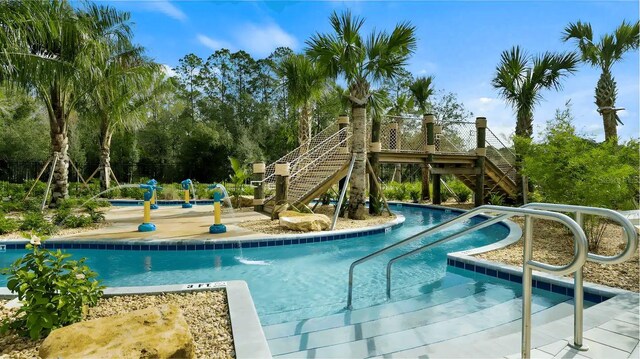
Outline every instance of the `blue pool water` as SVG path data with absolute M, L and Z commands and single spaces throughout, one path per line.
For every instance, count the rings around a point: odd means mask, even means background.
M 349 265 L 355 260 L 383 247 L 454 217 L 459 213 L 430 208 L 405 206 L 393 208 L 407 218 L 405 224 L 389 233 L 327 242 L 271 247 L 216 250 L 180 251 L 125 251 L 68 249 L 74 258 L 87 257 L 87 264 L 99 274 L 99 278 L 108 286 L 134 286 L 242 280 L 248 282 L 258 313 L 265 322 L 275 322 L 283 320 L 274 317 L 287 312 L 296 317 L 302 318 L 339 312 L 344 309 L 347 291 L 347 276 Z M 435 247 L 431 250 L 399 262 L 393 267 L 393 299 L 400 299 L 431 291 L 441 286 L 448 286 L 470 280 L 463 275 L 446 269 L 446 253 L 482 246 L 502 239 L 508 235 L 509 229 L 503 225 L 494 225 L 478 232 Z M 354 308 L 363 307 L 385 301 L 385 267 L 388 259 L 417 246 L 441 238 L 441 234 L 422 239 L 400 249 L 379 257 L 356 268 L 354 280 Z M 0 254 L 0 267 L 6 267 L 25 252 L 21 250 L 9 250 Z M 6 285 L 6 277 L 0 275 L 0 285 Z M 471 222 L 476 223 L 483 219 L 478 218 Z

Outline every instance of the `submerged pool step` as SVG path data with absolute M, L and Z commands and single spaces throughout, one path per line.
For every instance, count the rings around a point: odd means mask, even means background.
M 333 358 L 338 357 L 361 358 L 384 355 L 407 350 L 479 332 L 518 320 L 521 316 L 521 301 L 518 297 L 495 305 L 495 299 L 485 298 L 494 304 L 457 317 L 423 325 L 413 328 L 407 328 L 390 333 L 368 337 L 333 345 L 321 346 L 313 348 L 309 347 L 309 338 L 313 333 L 300 337 L 298 351 L 285 353 L 278 352 L 280 343 L 273 340 L 269 342 L 273 356 L 298 358 L 315 357 L 322 357 Z M 532 312 L 539 312 L 562 302 L 560 298 L 547 298 L 535 296 L 533 301 Z M 328 339 L 313 338 L 319 342 Z M 441 314 L 446 316 L 446 310 Z M 482 298 L 476 298 L 479 302 Z
M 342 318 L 346 315 L 353 315 L 361 309 L 369 309 L 390 304 L 381 298 L 379 303 L 373 306 L 358 309 L 357 305 L 361 303 L 365 299 L 357 296 L 354 300 L 355 309 L 350 313 L 344 309 L 344 304 L 329 303 L 324 305 L 315 303 L 311 306 L 311 304 L 285 311 L 279 311 L 271 313 L 260 313 L 260 318 L 262 325 L 268 328 L 280 324 L 286 324 L 290 326 L 291 322 L 312 320 L 319 317 L 332 316 L 338 316 Z M 475 281 L 470 277 L 449 273 L 441 279 L 428 285 L 418 284 L 396 289 L 392 292 L 394 299 L 401 299 L 391 303 L 402 303 L 406 300 L 413 301 L 426 301 L 433 300 L 428 296 L 434 296 L 439 299 L 441 295 L 448 296 L 447 289 L 465 284 L 473 283 Z M 447 298 L 449 299 L 458 297 L 461 293 L 457 292 Z M 310 314 L 316 313 L 314 317 L 309 317 Z M 443 291 L 442 295 L 437 293 Z M 414 310 L 413 307 L 407 310 Z M 343 321 L 341 325 L 345 325 Z
M 374 306 L 348 311 L 345 310 L 336 314 L 286 322 L 277 324 L 262 326 L 267 339 L 271 339 L 295 335 L 315 331 L 333 328 L 360 323 L 414 311 L 445 303 L 454 299 L 473 295 L 480 290 L 474 283 L 465 283 L 444 288 L 432 293 L 425 294 L 402 300 L 383 303 Z
M 283 354 L 297 351 L 318 348 L 370 338 L 449 320 L 488 308 L 513 299 L 518 295 L 511 290 L 498 287 L 485 289 L 491 291 L 490 297 L 484 290 L 472 295 L 450 300 L 438 305 L 383 318 L 330 329 L 304 333 L 297 335 L 269 340 L 269 345 L 273 355 Z

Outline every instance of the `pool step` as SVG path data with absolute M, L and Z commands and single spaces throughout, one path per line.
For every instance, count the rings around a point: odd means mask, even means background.
M 454 274 L 449 272 L 445 277 L 428 285 L 421 284 L 400 288 L 392 292 L 394 298 L 407 298 L 408 302 L 401 300 L 389 303 L 380 298 L 380 304 L 365 308 L 364 315 L 368 315 L 379 309 L 394 315 L 393 308 L 400 310 L 409 311 L 421 308 L 420 306 L 416 307 L 413 303 L 428 302 L 433 302 L 437 303 L 455 298 L 463 294 L 469 295 L 474 293 L 464 288 L 464 294 L 460 288 L 453 288 L 462 285 L 468 285 L 475 283 L 472 278 Z M 355 309 L 351 311 L 346 311 L 343 303 L 339 304 L 333 303 L 324 304 L 310 303 L 285 311 L 280 311 L 269 313 L 260 313 L 261 322 L 266 328 L 275 327 L 281 323 L 289 327 L 297 327 L 297 321 L 306 323 L 310 325 L 319 318 L 323 320 L 329 318 L 343 325 L 346 316 L 351 316 L 350 323 L 354 323 L 360 312 L 357 305 L 362 302 L 361 298 L 355 297 L 354 302 Z M 315 317 L 309 319 L 310 313 Z M 449 293 L 450 287 L 453 293 Z M 286 334 L 292 335 L 297 333 Z
M 386 311 L 378 308 L 372 313 L 367 313 L 368 308 L 353 312 L 361 321 L 347 323 L 343 321 L 342 326 L 337 326 L 336 319 L 315 318 L 306 322 L 296 322 L 295 335 L 283 336 L 291 332 L 291 328 L 285 325 L 267 326 L 265 330 L 272 354 L 277 357 L 341 357 L 360 358 L 392 354 L 467 335 L 484 331 L 519 320 L 521 311 L 521 302 L 518 291 L 508 287 L 493 286 L 484 282 L 484 289 L 463 297 L 420 308 L 416 306 L 413 311 L 407 311 L 384 317 L 377 316 Z M 570 306 L 561 304 L 567 298 L 559 296 L 542 297 L 535 295 L 532 308 L 533 312 L 542 312 L 552 307 L 555 314 L 546 316 L 547 320 L 555 315 L 571 311 Z M 392 306 L 396 303 L 390 303 L 378 307 Z
M 349 311 L 344 311 L 337 314 L 312 318 L 266 326 L 263 328 L 267 339 L 273 339 L 339 327 L 347 325 L 352 325 L 411 312 L 448 302 L 455 298 L 461 298 L 475 294 L 477 291 L 474 284 L 466 283 L 440 290 L 436 292 L 398 301 L 378 305 L 366 308 Z
M 484 291 L 473 295 L 453 300 L 434 306 L 414 311 L 374 320 L 330 329 L 304 333 L 298 335 L 275 339 L 269 341 L 272 354 L 275 355 L 298 351 L 302 349 L 307 350 L 366 339 L 411 329 L 442 322 L 495 306 L 514 299 L 516 294 L 507 290 L 496 289 L 490 298 L 485 298 Z

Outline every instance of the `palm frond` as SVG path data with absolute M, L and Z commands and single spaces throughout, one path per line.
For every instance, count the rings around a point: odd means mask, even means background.
M 434 89 L 432 84 L 433 80 L 433 76 L 429 76 L 427 77 L 419 77 L 411 84 L 409 88 L 412 95 L 415 99 L 417 103 L 419 108 L 423 113 L 427 111 L 427 103 L 429 97 L 434 94 Z

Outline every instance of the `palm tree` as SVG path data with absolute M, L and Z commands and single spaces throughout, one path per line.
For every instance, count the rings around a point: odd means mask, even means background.
M 578 21 L 577 23 L 570 23 L 563 32 L 563 40 L 567 41 L 571 39 L 575 39 L 583 61 L 595 67 L 600 67 L 602 71 L 595 90 L 595 103 L 598 107 L 598 111 L 602 115 L 605 133 L 605 141 L 613 141 L 617 144 L 617 123 L 622 123 L 616 113 L 615 104 L 617 93 L 616 83 L 611 73 L 611 69 L 614 63 L 621 59 L 625 52 L 638 48 L 640 39 L 640 21 L 633 25 L 625 21 L 611 34 L 604 34 L 598 43 L 594 43 L 591 24 Z
M 419 77 L 410 85 L 409 89 L 422 115 L 427 114 L 428 106 L 428 99 L 434 93 L 434 89 L 432 85 L 433 79 L 432 75 L 427 77 Z M 424 163 L 422 170 L 422 200 L 430 200 L 430 180 L 429 165 Z
M 491 84 L 499 90 L 499 94 L 515 109 L 517 119 L 515 133 L 520 138 L 532 139 L 533 130 L 533 110 L 542 98 L 541 93 L 542 89 L 550 89 L 561 90 L 561 78 L 576 71 L 576 67 L 579 60 L 575 53 L 558 54 L 548 53 L 532 57 L 517 46 L 508 51 L 504 51 L 501 56 L 501 61 L 496 70 L 496 74 Z M 522 202 L 523 189 L 521 176 L 517 176 L 517 183 L 519 191 L 518 201 Z M 515 167 L 519 172 L 521 167 L 518 159 Z M 516 146 L 516 153 L 520 155 L 518 148 Z
M 111 56 L 107 58 L 105 63 L 96 65 L 100 70 L 100 82 L 87 94 L 81 110 L 85 118 L 94 120 L 99 124 L 100 174 L 101 190 L 109 189 L 110 185 L 111 170 L 110 159 L 111 140 L 115 130 L 124 128 L 134 129 L 140 126 L 147 118 L 147 111 L 146 106 L 154 97 L 157 91 L 164 87 L 165 82 L 159 65 L 144 58 L 142 48 L 132 46 L 127 38 L 113 43 Z
M 372 124 L 371 133 L 371 143 L 380 142 L 380 133 L 382 118 L 388 111 L 392 104 L 388 91 L 383 88 L 372 92 L 371 96 L 369 97 L 368 106 Z M 379 215 L 382 213 L 382 209 L 380 201 L 381 195 L 374 181 L 377 181 L 380 176 L 379 152 L 372 152 L 369 157 L 371 166 L 373 170 L 373 174 L 369 173 L 369 213 L 373 215 Z
M 85 9 L 74 8 L 68 1 L 51 0 L 47 1 L 0 1 L 0 77 L 14 86 L 21 87 L 36 94 L 45 105 L 50 123 L 51 150 L 59 156 L 54 171 L 51 206 L 55 206 L 60 200 L 68 197 L 68 133 L 69 119 L 73 111 L 77 109 L 78 101 L 95 85 L 94 80 L 97 71 L 90 63 L 105 56 L 107 39 L 127 37 L 131 36 L 128 23 L 129 15 L 109 7 L 98 6 L 89 4 Z
M 308 142 L 311 137 L 312 128 L 311 123 L 311 118 L 313 105 L 313 101 L 317 99 L 327 87 L 326 77 L 316 64 L 311 61 L 308 57 L 300 54 L 292 54 L 283 59 L 276 67 L 276 72 L 284 81 L 284 85 L 286 86 L 289 100 L 293 106 L 300 109 L 298 129 L 298 142 L 300 146 Z
M 432 84 L 433 80 L 433 76 L 426 77 L 419 77 L 410 85 L 409 89 L 421 113 L 425 115 L 428 110 L 428 100 L 430 96 L 434 94 L 434 89 Z
M 340 15 L 335 12 L 329 17 L 334 33 L 328 34 L 315 34 L 307 43 L 308 47 L 307 52 L 308 56 L 317 63 L 327 76 L 335 79 L 340 75 L 345 77 L 348 87 L 353 121 L 352 151 L 356 156 L 350 187 L 349 218 L 356 219 L 364 219 L 365 207 L 366 141 L 366 108 L 371 92 L 371 83 L 397 77 L 416 47 L 415 27 L 407 23 L 398 24 L 390 34 L 386 32 L 373 32 L 365 39 L 359 33 L 364 23 L 364 19 L 353 16 L 347 11 Z

